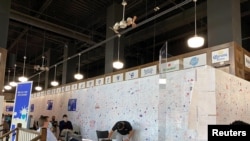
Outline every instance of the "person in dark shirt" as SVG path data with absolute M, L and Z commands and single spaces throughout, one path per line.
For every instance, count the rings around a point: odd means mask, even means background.
M 52 115 L 52 120 L 50 121 L 52 125 L 52 131 L 56 136 L 57 134 L 58 120 L 57 122 L 54 115 L 53 117 Z
M 134 133 L 134 131 L 131 125 L 128 121 L 119 121 L 115 123 L 115 124 L 110 131 L 109 134 L 108 138 L 111 138 L 114 132 L 117 131 L 116 140 L 117 141 L 131 141 L 131 139 Z
M 69 121 L 67 116 L 65 113 L 63 116 L 63 120 L 59 122 L 59 136 L 63 136 L 61 135 L 62 131 L 66 129 L 67 130 L 72 130 L 73 132 L 73 127 L 71 121 Z

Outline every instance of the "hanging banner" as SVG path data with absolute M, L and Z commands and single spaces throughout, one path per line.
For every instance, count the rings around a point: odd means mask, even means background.
M 33 82 L 31 81 L 27 81 L 29 82 L 24 82 L 18 83 L 18 85 L 16 87 L 15 100 L 13 113 L 12 117 L 11 130 L 15 129 L 18 123 L 20 123 L 22 124 L 22 128 L 27 128 L 29 109 L 30 99 L 32 87 Z M 13 141 L 15 137 L 12 136 L 12 141 Z

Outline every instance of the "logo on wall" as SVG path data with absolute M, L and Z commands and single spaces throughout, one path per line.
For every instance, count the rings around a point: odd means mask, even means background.
M 207 60 L 206 53 L 205 53 L 203 54 L 202 54 L 194 56 L 188 57 L 183 59 L 183 63 L 184 69 L 196 67 L 201 66 L 203 66 L 207 64 Z
M 229 48 L 225 48 L 227 49 L 222 49 L 217 51 L 213 51 L 212 54 L 212 63 L 216 63 L 220 62 L 229 61 Z
M 141 69 L 141 77 L 149 76 L 152 75 L 156 74 L 156 65 L 152 66 Z
M 193 67 L 197 65 L 199 61 L 199 58 L 197 57 L 192 57 L 189 64 L 193 66 Z
M 248 68 L 250 68 L 250 57 L 246 55 L 245 56 L 245 66 Z

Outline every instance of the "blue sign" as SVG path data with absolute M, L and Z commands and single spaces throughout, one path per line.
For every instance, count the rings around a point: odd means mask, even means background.
M 76 107 L 77 99 L 69 99 L 68 104 L 68 111 L 76 111 Z
M 30 112 L 34 112 L 34 104 L 31 104 L 30 107 Z
M 18 85 L 16 87 L 15 100 L 14 104 L 14 108 L 12 117 L 11 130 L 15 129 L 18 123 L 21 123 L 23 128 L 25 128 L 27 127 L 29 110 L 30 99 L 32 87 L 33 82 L 31 81 L 27 81 L 29 82 L 24 82 L 18 83 Z M 14 137 L 11 139 L 14 140 Z
M 13 106 L 6 106 L 6 112 L 13 112 Z
M 48 100 L 47 103 L 47 110 L 52 110 L 53 106 L 53 100 Z

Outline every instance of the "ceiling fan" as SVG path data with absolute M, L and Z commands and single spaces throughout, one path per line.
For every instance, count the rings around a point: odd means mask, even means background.
M 125 8 L 127 4 L 128 3 L 124 0 L 123 0 L 121 4 L 123 5 L 123 17 L 121 21 L 120 22 L 116 22 L 111 29 L 116 33 L 118 34 L 120 32 L 118 31 L 121 27 L 122 29 L 126 28 L 131 25 L 133 28 L 137 26 L 136 25 L 135 21 L 137 18 L 135 15 L 133 18 L 129 17 L 125 20 Z

